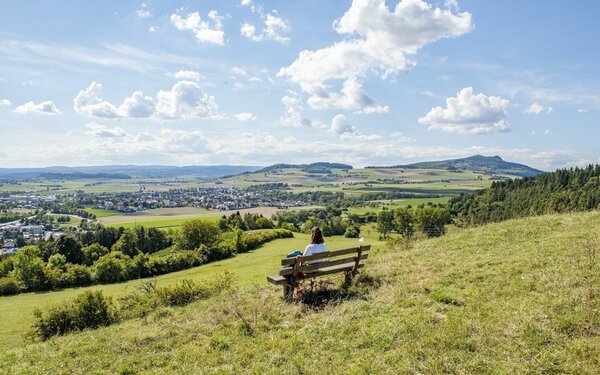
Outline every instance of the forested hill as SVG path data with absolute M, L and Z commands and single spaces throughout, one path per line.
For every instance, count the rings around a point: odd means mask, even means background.
M 448 160 L 423 162 L 405 165 L 398 165 L 391 168 L 435 169 L 456 170 L 468 170 L 492 174 L 506 174 L 514 176 L 525 177 L 535 176 L 544 172 L 522 164 L 504 161 L 500 156 L 496 156 L 488 157 L 480 155 L 476 155 L 471 157 Z
M 454 215 L 458 224 L 466 225 L 500 221 L 508 219 L 541 214 L 591 210 L 600 208 L 600 165 L 590 166 L 584 168 L 564 169 L 549 173 L 544 173 L 534 177 L 494 182 L 490 188 L 453 198 L 449 203 L 449 208 Z

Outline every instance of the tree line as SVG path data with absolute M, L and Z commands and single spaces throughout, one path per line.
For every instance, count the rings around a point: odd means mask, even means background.
M 101 283 L 110 283 L 151 276 L 172 272 L 227 258 L 256 248 L 262 244 L 277 238 L 293 237 L 293 233 L 284 229 L 273 229 L 249 231 L 245 232 L 239 229 L 223 231 L 216 223 L 197 219 L 185 222 L 179 230 L 162 231 L 155 228 L 137 227 L 133 229 L 99 227 L 97 230 L 82 233 L 77 236 L 67 235 L 21 248 L 15 255 L 7 257 L 0 262 L 0 295 L 16 294 L 25 291 L 36 291 Z
M 493 182 L 490 188 L 467 194 L 463 194 L 450 200 L 448 206 L 454 218 L 456 224 L 462 226 L 475 225 L 534 215 L 592 210 L 599 208 L 600 204 L 600 165 L 590 165 L 584 168 L 561 169 L 554 172 L 541 174 L 537 176 L 518 179 Z

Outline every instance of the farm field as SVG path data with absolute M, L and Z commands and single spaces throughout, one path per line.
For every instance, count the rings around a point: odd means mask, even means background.
M 421 198 L 403 199 L 389 200 L 373 201 L 368 204 L 370 205 L 351 207 L 348 210 L 349 213 L 360 214 L 364 214 L 368 212 L 376 212 L 380 210 L 384 207 L 391 210 L 402 207 L 411 206 L 415 207 L 421 204 L 425 204 L 429 203 L 436 204 L 443 204 L 448 203 L 449 197 L 444 197 L 440 198 Z
M 182 207 L 178 208 L 165 208 L 142 211 L 135 214 L 121 215 L 123 214 L 102 217 L 97 220 L 106 226 L 115 227 L 133 228 L 137 225 L 142 225 L 146 227 L 152 227 L 166 229 L 179 227 L 184 222 L 191 219 L 196 219 L 217 220 L 224 215 L 229 215 L 238 211 L 243 215 L 246 213 L 261 214 L 268 218 L 282 209 L 271 207 L 256 207 L 254 208 L 226 211 L 209 210 L 195 207 Z M 303 207 L 294 207 L 293 210 L 298 210 L 318 208 L 320 206 L 307 206 Z
M 274 240 L 255 250 L 225 260 L 207 264 L 199 267 L 163 275 L 156 277 L 158 285 L 164 285 L 185 279 L 194 280 L 203 280 L 211 278 L 227 270 L 235 275 L 238 286 L 249 287 L 254 284 L 266 286 L 266 275 L 276 272 L 279 267 L 279 260 L 288 253 L 296 249 L 303 249 L 309 241 L 308 235 L 295 233 L 295 238 Z M 0 349 L 4 350 L 24 345 L 23 336 L 32 322 L 34 308 L 41 308 L 71 298 L 87 290 L 101 290 L 108 295 L 115 297 L 132 292 L 143 280 L 134 280 L 123 283 L 66 289 L 52 292 L 19 294 L 15 296 L 0 297 Z M 326 238 L 327 247 L 333 249 L 356 245 L 358 240 L 337 236 Z M 379 245 L 374 231 L 369 230 L 365 233 L 370 235 L 366 242 Z
M 44 373 L 68 366 L 70 372 L 87 373 L 100 370 L 113 373 L 128 372 L 300 373 L 337 374 L 351 369 L 357 373 L 558 373 L 597 374 L 600 369 L 600 336 L 595 333 L 600 326 L 594 307 L 598 302 L 598 294 L 589 294 L 589 288 L 597 288 L 599 265 L 598 258 L 589 257 L 591 249 L 600 245 L 600 212 L 534 217 L 454 231 L 438 239 L 417 241 L 413 248 L 392 249 L 377 245 L 363 270 L 366 276 L 340 297 L 333 296 L 331 302 L 313 307 L 311 300 L 283 303 L 280 289 L 266 284 L 263 277 L 277 268 L 277 261 L 282 253 L 278 244 L 301 245 L 305 238 L 274 242 L 248 255 L 247 259 L 263 269 L 245 273 L 242 256 L 213 265 L 216 273 L 229 269 L 237 275 L 241 289 L 181 308 L 168 308 L 143 319 L 136 319 L 102 329 L 83 332 L 3 352 L 0 356 L 1 372 Z M 26 309 L 35 302 L 10 300 Z M 191 271 L 205 271 L 204 277 L 209 276 L 208 268 L 200 267 Z M 62 291 L 64 297 L 75 295 L 76 291 Z M 106 289 L 113 296 L 121 291 Z

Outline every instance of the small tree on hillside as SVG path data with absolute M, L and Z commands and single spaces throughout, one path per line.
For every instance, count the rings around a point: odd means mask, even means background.
M 384 239 L 387 238 L 387 234 L 391 232 L 394 228 L 394 216 L 392 211 L 384 209 L 378 213 L 377 218 L 377 229 L 382 235 Z

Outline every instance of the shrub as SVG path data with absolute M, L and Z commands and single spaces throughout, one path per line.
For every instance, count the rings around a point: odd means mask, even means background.
M 46 340 L 52 336 L 63 335 L 69 332 L 87 329 L 93 329 L 111 324 L 117 320 L 116 311 L 110 298 L 103 295 L 101 291 L 88 291 L 79 295 L 69 303 L 54 306 L 44 311 L 37 309 L 34 313 L 35 320 L 32 326 L 31 335 L 35 338 Z
M 86 267 L 82 265 L 78 265 L 68 264 L 66 272 L 66 277 L 70 286 L 82 286 L 89 285 L 92 281 L 90 270 Z
M 0 278 L 0 296 L 12 295 L 17 294 L 20 292 L 19 284 L 14 278 L 10 277 L 2 277 L 4 278 Z
M 114 282 L 123 281 L 127 279 L 127 267 L 126 256 L 119 252 L 113 252 L 101 257 L 94 265 L 94 279 L 99 282 L 103 282 L 107 283 Z
M 66 258 L 64 255 L 60 254 L 56 253 L 58 254 L 53 254 L 48 260 L 48 264 L 46 265 L 50 268 L 54 268 L 58 270 L 64 271 L 66 268 Z
M 243 236 L 243 240 L 245 244 L 245 251 L 247 251 L 255 249 L 266 242 L 276 239 L 283 238 L 291 238 L 295 235 L 289 230 L 285 229 L 277 229 L 273 230 L 260 230 L 245 232 Z
M 358 238 L 360 235 L 360 227 L 355 225 L 350 225 L 346 230 L 344 234 L 344 237 L 349 238 Z
M 0 261 L 0 277 L 4 277 L 9 275 L 8 274 L 13 270 L 14 262 L 14 256 L 8 256 Z

